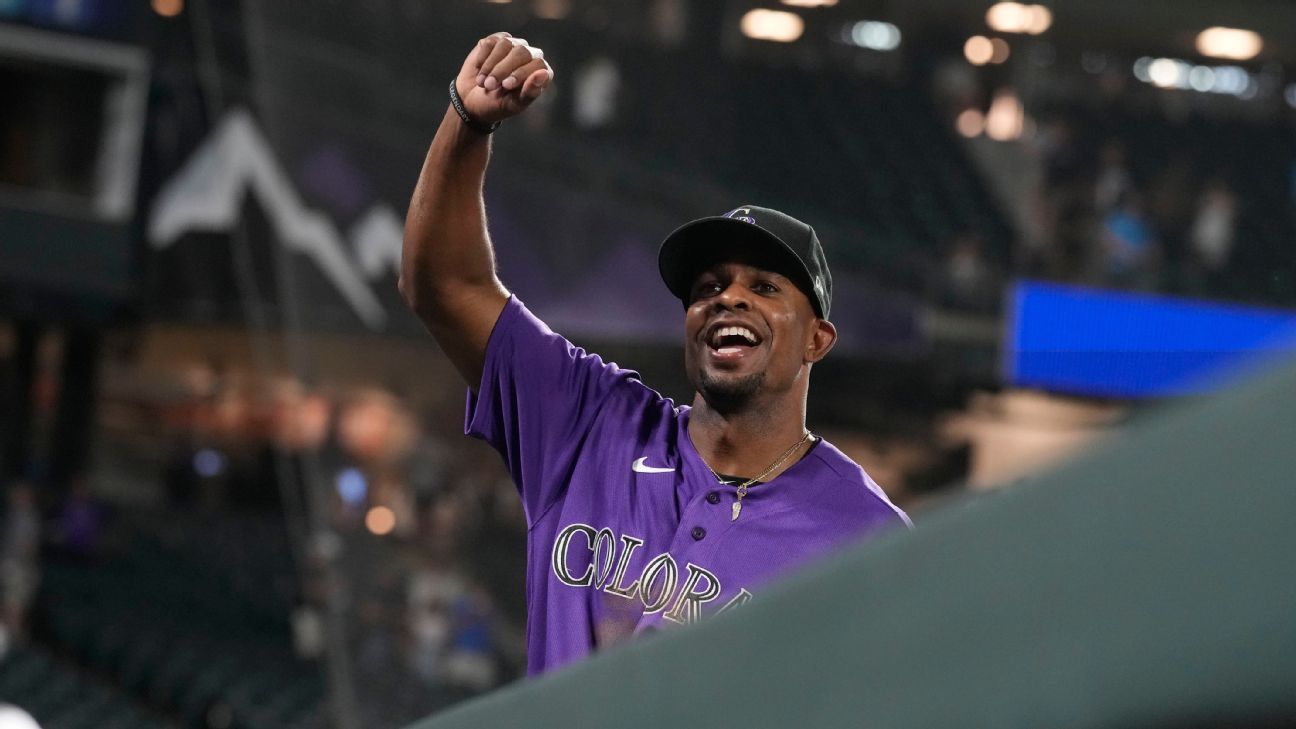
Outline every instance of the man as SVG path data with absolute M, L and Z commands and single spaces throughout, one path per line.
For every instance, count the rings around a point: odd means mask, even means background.
M 527 582 L 529 667 L 532 674 L 575 660 L 598 648 L 671 623 L 687 623 L 748 601 L 764 581 L 844 541 L 883 526 L 909 523 L 857 464 L 804 428 L 809 369 L 832 349 L 837 333 L 828 319 L 832 280 L 813 229 L 779 212 L 751 206 L 688 224 L 666 238 L 659 262 L 665 283 L 685 304 L 685 367 L 696 392 L 692 408 L 675 405 L 641 383 L 636 375 L 573 346 L 534 317 L 496 278 L 481 191 L 489 153 L 489 137 L 500 121 L 523 111 L 552 81 L 553 73 L 540 50 L 501 32 L 479 41 L 450 88 L 451 104 L 431 145 L 408 213 L 400 286 L 405 297 L 470 386 L 465 429 L 500 450 L 519 489 L 529 525 Z

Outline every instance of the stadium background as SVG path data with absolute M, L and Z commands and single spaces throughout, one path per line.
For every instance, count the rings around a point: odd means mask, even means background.
M 841 346 L 815 373 L 809 424 L 845 447 L 921 525 L 945 503 L 1040 470 L 1170 400 L 1215 388 L 1219 379 L 1150 379 L 1147 352 L 1119 352 L 1087 305 L 1113 306 L 1126 329 L 1157 305 L 1195 322 L 1203 307 L 1289 324 L 1296 301 L 1296 51 L 1280 29 L 1296 27 L 1296 9 L 1283 2 L 1052 2 L 1026 6 L 975 1 L 788 3 L 584 0 L 297 2 L 10 0 L 0 3 L 0 469 L 5 491 L 1 699 L 24 707 L 47 727 L 398 727 L 519 677 L 522 664 L 522 517 L 494 452 L 461 436 L 462 386 L 395 293 L 403 211 L 430 137 L 446 107 L 443 88 L 475 38 L 503 28 L 545 49 L 559 76 L 543 102 L 499 132 L 486 195 L 504 281 L 559 331 L 625 365 L 671 396 L 688 400 L 678 345 L 678 308 L 656 279 L 655 243 L 679 222 L 751 201 L 788 210 L 817 226 L 834 267 Z M 1291 349 L 1290 340 L 1236 343 L 1224 323 L 1191 345 L 1170 335 L 1151 352 L 1194 361 L 1256 349 Z M 1026 281 L 1061 283 L 1082 309 L 1065 324 L 1024 306 L 1041 287 Z M 1063 374 L 1028 358 L 1034 336 L 1072 333 L 1049 346 L 1092 364 Z M 1254 31 L 1248 35 L 1199 36 L 1214 26 Z

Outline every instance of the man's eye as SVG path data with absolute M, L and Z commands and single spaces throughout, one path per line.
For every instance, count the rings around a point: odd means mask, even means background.
M 775 285 L 767 281 L 760 281 L 753 286 L 753 290 L 763 294 L 770 294 L 778 292 L 779 288 Z
M 696 297 L 708 296 L 713 295 L 719 292 L 720 287 L 718 282 L 709 282 L 700 284 L 696 287 L 695 292 Z

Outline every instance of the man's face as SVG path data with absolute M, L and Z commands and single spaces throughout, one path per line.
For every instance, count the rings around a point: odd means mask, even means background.
M 686 315 L 685 368 L 691 383 L 714 408 L 727 409 L 742 405 L 755 395 L 782 392 L 794 386 L 807 364 L 823 356 L 836 337 L 821 333 L 832 328 L 816 316 L 807 297 L 789 278 L 749 262 L 731 259 L 706 268 L 695 278 Z

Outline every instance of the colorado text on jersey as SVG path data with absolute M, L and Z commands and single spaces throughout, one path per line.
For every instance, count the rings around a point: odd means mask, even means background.
M 717 599 L 722 592 L 722 585 L 714 573 L 690 562 L 685 565 L 687 573 L 680 585 L 680 567 L 669 552 L 662 552 L 649 560 L 637 578 L 625 585 L 627 568 L 634 553 L 644 544 L 643 540 L 627 534 L 616 535 L 610 528 L 597 529 L 587 524 L 574 523 L 562 529 L 556 537 L 552 550 L 551 567 L 556 578 L 567 586 L 589 588 L 643 603 L 644 614 L 654 614 L 672 605 L 661 617 L 673 622 L 685 624 L 696 622 L 702 616 L 702 606 Z M 718 610 L 717 614 L 746 603 L 752 598 L 752 593 L 744 588 Z M 580 574 L 574 574 L 570 552 L 573 548 L 588 552 L 588 560 Z

